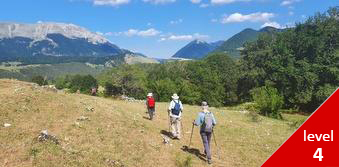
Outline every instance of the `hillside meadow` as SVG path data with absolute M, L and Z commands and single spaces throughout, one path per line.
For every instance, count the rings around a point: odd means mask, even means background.
M 184 105 L 183 122 L 184 137 L 180 140 L 170 140 L 170 144 L 164 144 L 162 135 L 167 135 L 168 128 L 167 103 L 156 103 L 156 118 L 152 121 L 148 120 L 144 103 L 139 101 L 131 102 L 91 96 L 80 94 L 67 94 L 61 91 L 56 92 L 48 90 L 30 83 L 13 80 L 1 79 L 0 84 L 0 121 L 1 125 L 0 130 L 0 166 L 167 166 L 208 166 L 202 155 L 203 149 L 198 128 L 194 128 L 191 148 L 187 147 L 191 133 L 192 121 L 200 110 L 199 106 Z M 209 108 L 215 114 L 218 124 L 215 129 L 215 135 L 218 147 L 212 142 L 212 158 L 214 163 L 210 166 L 260 166 L 296 129 L 307 117 L 300 115 L 290 115 L 284 114 L 284 120 L 278 120 L 260 116 L 253 117 L 240 106 L 236 107 Z M 37 138 L 41 130 L 48 130 L 49 134 L 55 135 L 60 143 L 56 144 L 51 141 L 40 142 Z M 12 125 L 8 127 L 4 127 L 5 122 Z

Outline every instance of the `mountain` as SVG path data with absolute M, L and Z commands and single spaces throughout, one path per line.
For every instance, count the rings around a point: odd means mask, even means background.
M 88 62 L 96 64 L 105 64 L 105 62 L 112 62 L 112 60 L 117 64 L 124 63 L 124 59 L 125 55 L 134 56 L 138 57 L 143 55 L 126 50 L 118 47 L 102 36 L 96 33 L 91 32 L 84 28 L 73 24 L 48 22 L 46 23 L 28 24 L 16 23 L 0 23 L 0 62 L 9 61 L 19 61 L 25 64 L 53 64 L 58 63 L 81 62 L 85 63 Z
M 208 43 L 204 41 L 198 40 L 194 40 L 175 53 L 172 57 L 172 58 L 176 58 L 195 59 L 200 59 L 218 47 L 223 43 L 223 41 L 219 41 L 212 43 Z
M 247 28 L 238 33 L 234 35 L 223 43 L 223 44 L 218 47 L 215 51 L 220 52 L 220 51 L 227 52 L 231 57 L 238 58 L 240 57 L 240 51 L 242 48 L 244 43 L 249 42 L 256 40 L 261 33 L 267 33 L 274 34 L 274 33 L 283 31 L 282 29 L 278 29 L 273 27 L 268 26 L 258 30 L 259 31 L 249 28 Z

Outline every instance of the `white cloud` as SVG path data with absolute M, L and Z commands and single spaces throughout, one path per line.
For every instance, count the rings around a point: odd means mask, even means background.
M 105 34 L 99 31 L 97 31 L 96 34 L 103 36 Z
M 211 4 L 215 5 L 219 5 L 228 4 L 236 2 L 242 2 L 240 1 L 244 2 L 252 1 L 250 0 L 211 0 Z
M 209 4 L 203 3 L 198 6 L 201 8 L 206 8 L 210 6 Z
M 289 15 L 291 16 L 295 14 L 294 13 L 293 11 L 289 11 L 288 14 Z
M 105 35 L 103 36 L 111 36 L 115 35 L 115 34 L 111 32 L 107 32 L 103 34 Z
M 284 0 L 279 4 L 282 6 L 288 6 L 293 5 L 291 4 L 301 1 L 299 0 Z
M 253 13 L 245 15 L 244 15 L 240 13 L 234 13 L 228 16 L 226 15 L 221 19 L 221 23 L 226 24 L 226 23 L 237 22 L 243 22 L 247 21 L 256 22 L 268 22 L 270 18 L 274 17 L 274 15 L 273 13 L 269 13 L 263 12 L 265 13 L 258 12 L 257 13 Z
M 191 2 L 195 4 L 198 4 L 202 1 L 200 0 L 190 0 Z
M 150 28 L 150 29 L 142 31 L 140 31 L 138 32 L 138 36 L 148 37 L 149 36 L 156 36 L 161 33 L 161 32 L 153 28 Z
M 170 24 L 179 24 L 183 22 L 183 19 L 180 19 L 176 20 L 170 21 Z
M 262 28 L 268 26 L 280 29 L 283 28 L 279 23 L 275 22 L 268 22 L 264 23 L 261 27 Z
M 95 6 L 96 5 L 104 5 L 113 6 L 117 6 L 125 4 L 127 4 L 131 1 L 129 0 L 92 0 Z
M 147 37 L 156 36 L 160 34 L 162 32 L 160 31 L 159 31 L 153 28 L 151 28 L 146 30 L 130 29 L 129 30 L 122 32 L 108 32 L 103 35 L 108 36 L 119 36 L 124 35 L 130 37 L 134 36 Z
M 208 35 L 198 34 L 200 33 L 195 33 L 191 35 L 170 35 L 167 37 L 162 37 L 159 41 L 173 40 L 174 41 L 188 41 L 196 39 L 206 39 L 210 37 Z
M 177 0 L 142 0 L 147 3 L 158 4 L 162 4 L 173 3 Z
M 272 22 L 266 22 L 260 27 L 262 28 L 268 26 L 280 29 L 289 28 L 295 27 L 295 24 L 290 22 L 285 23 L 287 24 L 281 25 L 278 23 L 274 21 Z

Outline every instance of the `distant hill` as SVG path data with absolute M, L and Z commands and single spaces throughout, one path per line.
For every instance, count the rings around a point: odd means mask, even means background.
M 199 40 L 195 40 L 191 42 L 182 48 L 173 55 L 172 58 L 196 59 L 200 59 L 204 57 L 208 54 L 215 51 L 216 52 L 225 52 L 229 53 L 230 56 L 234 58 L 239 58 L 240 56 L 240 50 L 241 50 L 244 43 L 247 42 L 255 41 L 261 33 L 274 33 L 284 31 L 281 29 L 279 29 L 272 27 L 267 26 L 259 30 L 255 30 L 250 28 L 247 28 L 236 34 L 232 36 L 232 37 L 225 41 L 218 41 L 210 43 L 208 43 L 204 41 Z
M 195 59 L 200 59 L 207 55 L 209 53 L 214 50 L 218 47 L 224 42 L 222 41 L 220 41 L 212 43 L 208 43 L 204 41 L 198 40 L 194 40 L 175 53 L 172 57 L 172 58 L 176 58 Z
M 250 28 L 247 28 L 236 34 L 231 37 L 218 47 L 215 51 L 219 52 L 221 51 L 229 53 L 230 56 L 235 58 L 239 58 L 240 56 L 240 51 L 242 48 L 244 43 L 249 42 L 256 40 L 261 33 L 273 33 L 280 32 L 283 30 L 272 27 L 267 26 L 259 30 L 258 31 Z
M 122 49 L 112 43 L 101 35 L 89 31 L 84 28 L 72 24 L 58 23 L 50 22 L 52 23 L 23 24 L 19 23 L 0 23 L 0 62 L 13 61 L 19 61 L 25 64 L 51 64 L 75 62 L 89 62 L 95 64 L 104 64 L 113 60 L 118 64 L 123 63 L 125 55 L 138 57 L 145 56 L 139 53 L 134 53 L 128 50 Z

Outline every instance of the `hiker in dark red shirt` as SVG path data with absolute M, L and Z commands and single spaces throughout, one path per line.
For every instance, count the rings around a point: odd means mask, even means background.
M 155 98 L 154 100 L 153 95 L 152 93 L 148 93 L 147 96 L 146 104 L 148 111 L 148 115 L 149 113 L 150 120 L 152 120 L 155 113 Z
M 97 92 L 97 88 L 95 87 L 94 86 L 91 90 L 91 94 L 92 96 L 96 96 Z

